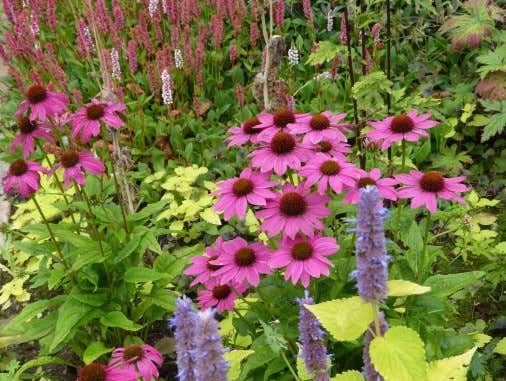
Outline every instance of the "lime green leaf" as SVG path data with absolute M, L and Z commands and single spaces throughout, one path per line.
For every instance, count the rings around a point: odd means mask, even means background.
M 144 282 L 154 281 L 162 279 L 166 277 L 166 274 L 160 273 L 149 268 L 145 267 L 133 267 L 135 268 L 130 268 L 125 272 L 124 276 L 124 280 L 129 283 Z
M 365 303 L 359 296 L 349 298 L 333 300 L 313 305 L 305 305 L 305 307 L 315 315 L 323 326 L 332 336 L 336 341 L 349 341 L 354 340 L 361 336 L 374 319 L 374 309 L 371 303 Z
M 432 289 L 429 287 L 420 285 L 409 281 L 403 280 L 391 280 L 387 282 L 388 292 L 388 296 L 395 296 L 397 297 L 413 295 L 418 295 L 423 294 L 430 291 Z
M 475 347 L 461 355 L 451 357 L 430 362 L 428 368 L 428 380 L 433 381 L 445 381 L 449 380 L 456 381 L 467 381 L 467 372 L 469 364 L 477 348 Z
M 305 365 L 305 361 L 304 360 L 301 356 L 301 352 L 299 349 L 299 354 L 297 357 L 297 373 L 298 375 L 300 380 L 305 381 L 312 380 L 313 376 L 309 373 Z
M 344 46 L 339 46 L 335 45 L 330 41 L 319 41 L 315 52 L 311 53 L 306 63 L 308 64 L 317 65 L 322 64 L 325 62 L 332 61 L 339 53 L 344 51 Z
M 427 364 L 425 358 L 425 351 L 424 344 L 416 331 L 404 326 L 397 326 L 388 330 L 384 337 L 378 337 L 374 338 L 370 345 L 370 358 L 375 368 L 386 381 L 391 381 L 412 380 L 423 381 L 427 380 Z
M 100 342 L 93 342 L 89 345 L 88 346 L 84 352 L 83 356 L 83 360 L 85 364 L 88 364 L 92 362 L 104 354 L 111 352 L 114 348 L 108 348 L 104 343 L 99 341 Z
M 330 381 L 363 381 L 365 380 L 362 374 L 358 371 L 354 370 L 351 370 L 337 375 L 330 379 Z
M 479 348 L 481 348 L 483 347 L 492 340 L 492 337 L 488 335 L 481 333 L 473 333 L 475 334 L 471 334 L 471 335 L 475 341 L 475 345 Z
M 471 285 L 486 274 L 482 271 L 471 271 L 473 272 L 468 272 L 444 275 L 440 274 L 429 277 L 424 283 L 427 286 L 431 287 L 430 295 L 443 297 L 451 295 L 460 290 Z
M 230 366 L 228 373 L 228 380 L 235 380 L 239 377 L 241 369 L 241 363 L 246 357 L 255 352 L 252 350 L 233 350 L 224 354 L 224 358 L 229 362 Z
M 496 353 L 503 354 L 501 355 L 506 355 L 506 338 L 502 338 L 498 343 L 495 348 L 494 351 Z
M 206 209 L 200 213 L 200 217 L 204 220 L 212 224 L 217 225 L 221 225 L 221 221 L 219 216 L 212 208 L 208 208 Z
M 120 311 L 112 311 L 100 319 L 101 324 L 107 327 L 115 327 L 130 331 L 136 331 L 142 328 L 142 326 L 134 323 L 130 320 Z
M 74 326 L 78 324 L 91 309 L 91 307 L 85 305 L 69 297 L 68 297 L 59 309 L 57 321 L 55 326 L 56 328 L 49 350 L 53 351 L 59 344 L 63 342 L 70 333 Z
M 27 362 L 20 367 L 16 372 L 12 381 L 17 381 L 21 379 L 21 377 L 25 371 L 31 368 L 49 364 L 65 364 L 65 362 L 59 358 L 55 357 L 47 356 L 41 356 L 36 359 Z

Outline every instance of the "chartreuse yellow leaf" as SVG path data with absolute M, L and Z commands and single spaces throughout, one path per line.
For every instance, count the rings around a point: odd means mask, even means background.
M 481 333 L 474 333 L 469 336 L 472 336 L 475 341 L 475 345 L 479 348 L 481 348 L 483 347 L 492 340 L 492 337 L 488 335 Z
M 388 296 L 402 297 L 403 296 L 418 295 L 426 293 L 430 291 L 432 287 L 424 286 L 408 281 L 398 279 L 400 280 L 391 280 L 387 282 L 388 292 Z
M 253 350 L 233 350 L 224 354 L 224 358 L 229 362 L 230 366 L 228 373 L 228 380 L 237 380 L 240 374 L 241 370 L 241 361 L 254 352 Z
M 370 358 L 375 368 L 386 381 L 427 381 L 427 364 L 425 358 L 425 351 L 424 344 L 416 331 L 404 326 L 397 326 L 389 329 L 386 333 L 384 337 L 377 337 L 373 339 L 370 345 Z
M 501 355 L 506 355 L 506 338 L 502 338 L 498 343 L 495 348 L 494 351 L 496 353 L 503 354 Z
M 330 379 L 330 381 L 365 381 L 365 380 L 362 374 L 358 371 L 354 370 L 351 370 L 337 375 Z
M 333 300 L 313 305 L 305 305 L 305 307 L 315 315 L 323 326 L 331 335 L 336 341 L 351 341 L 356 339 L 362 335 L 369 325 L 374 319 L 374 309 L 372 303 L 365 303 L 359 296 L 349 298 Z
M 313 376 L 309 373 L 305 365 L 305 362 L 302 356 L 302 352 L 303 351 L 299 350 L 299 354 L 297 357 L 297 373 L 300 379 L 300 380 L 304 381 L 313 380 Z M 327 364 L 329 370 L 331 367 L 331 361 L 329 357 L 327 357 Z
M 430 362 L 428 367 L 427 378 L 430 381 L 467 381 L 467 372 L 469 364 L 477 347 L 475 347 L 463 354 L 443 359 Z
M 221 225 L 221 221 L 219 216 L 212 208 L 208 208 L 206 209 L 200 213 L 200 217 L 207 222 L 208 222 L 215 225 Z

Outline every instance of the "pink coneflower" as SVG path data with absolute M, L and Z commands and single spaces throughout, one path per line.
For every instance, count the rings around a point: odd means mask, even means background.
M 117 112 L 125 112 L 125 104 L 103 101 L 99 101 L 93 98 L 92 102 L 87 105 L 71 116 L 72 136 L 75 137 L 80 133 L 85 143 L 93 136 L 98 136 L 100 133 L 100 123 L 102 122 L 107 125 L 116 129 L 124 126 L 124 122 L 117 114 Z
M 245 145 L 244 144 L 249 142 L 254 143 L 258 143 L 258 134 L 262 131 L 258 127 L 260 124 L 259 118 L 255 117 L 249 118 L 240 125 L 240 127 L 232 127 L 227 131 L 233 135 L 227 138 L 229 142 L 228 147 Z
M 359 200 L 359 189 L 363 188 L 369 185 L 373 185 L 376 186 L 381 197 L 387 199 L 395 201 L 397 198 L 397 193 L 394 187 L 397 183 L 396 179 L 388 178 L 381 178 L 381 172 L 378 168 L 374 168 L 369 172 L 360 170 L 360 176 L 357 180 L 356 178 L 354 187 L 350 188 L 343 200 L 344 203 L 351 203 L 356 204 Z
M 345 154 L 353 152 L 352 151 L 348 144 L 340 142 L 337 140 L 323 140 L 318 143 L 309 145 L 312 151 L 324 154 L 332 158 L 340 158 L 345 159 Z
M 74 150 L 70 150 L 61 154 L 60 162 L 56 164 L 54 168 L 49 172 L 52 174 L 60 167 L 64 167 L 64 185 L 69 186 L 72 180 L 81 185 L 85 185 L 86 181 L 83 171 L 89 172 L 93 174 L 99 174 L 105 172 L 105 165 L 98 159 L 89 151 L 84 151 L 78 152 Z
M 47 169 L 35 162 L 31 162 L 20 159 L 13 162 L 10 166 L 4 182 L 4 191 L 7 193 L 19 192 L 24 197 L 28 198 L 38 190 L 40 185 L 40 176 L 38 172 L 47 173 Z
M 281 194 L 276 194 L 275 198 L 268 201 L 265 209 L 258 211 L 256 215 L 264 220 L 261 226 L 261 230 L 266 231 L 270 238 L 281 232 L 292 239 L 300 231 L 309 236 L 313 236 L 313 229 L 322 230 L 324 226 L 319 219 L 326 217 L 330 214 L 330 210 L 324 205 L 330 200 L 330 197 L 312 193 L 308 194 L 308 187 L 304 182 L 295 187 L 289 183 L 285 183 Z
M 284 130 L 290 123 L 295 123 L 299 121 L 302 117 L 309 114 L 297 114 L 287 108 L 283 108 L 278 110 L 272 114 L 262 114 L 257 117 L 261 124 L 255 128 L 261 129 L 259 136 L 259 140 L 264 141 L 270 141 L 273 136 L 277 133 Z
M 444 178 L 438 171 L 431 171 L 424 173 L 415 170 L 411 170 L 410 175 L 404 174 L 399 174 L 395 176 L 396 180 L 407 185 L 397 190 L 397 194 L 399 198 L 411 198 L 411 208 L 416 208 L 425 205 L 432 214 L 437 210 L 437 197 L 442 199 L 453 200 L 462 204 L 466 204 L 465 200 L 458 196 L 457 193 L 468 191 L 471 188 L 459 182 L 465 180 L 466 176 L 461 176 L 453 178 Z
M 273 136 L 269 143 L 250 153 L 249 156 L 252 157 L 251 166 L 255 167 L 259 167 L 262 172 L 268 172 L 272 170 L 278 175 L 284 175 L 288 168 L 296 170 L 300 169 L 302 163 L 310 157 L 311 153 L 306 147 L 297 142 L 294 136 L 287 132 L 281 131 Z
M 23 116 L 18 122 L 19 135 L 16 136 L 9 149 L 12 154 L 15 150 L 18 145 L 22 145 L 22 151 L 23 157 L 27 158 L 29 155 L 35 151 L 34 141 L 37 136 L 51 143 L 55 141 L 50 134 L 50 125 L 46 123 L 42 122 L 31 121 L 27 116 Z
M 318 114 L 301 116 L 297 122 L 295 123 L 288 124 L 288 129 L 291 133 L 298 134 L 304 134 L 303 143 L 310 144 L 316 144 L 322 141 L 336 141 L 346 142 L 347 140 L 346 136 L 342 133 L 342 130 L 346 130 L 351 124 L 341 124 L 337 122 L 345 118 L 346 114 L 343 113 L 332 116 L 331 111 L 326 111 Z
M 159 375 L 158 367 L 163 363 L 163 359 L 158 350 L 147 344 L 141 345 L 133 344 L 125 348 L 118 348 L 113 351 L 109 364 L 110 370 L 110 381 L 124 381 L 131 378 L 136 381 L 140 376 L 146 381 L 151 381 L 153 377 L 158 377 Z
M 221 276 L 221 283 L 227 283 L 231 281 L 241 284 L 247 281 L 251 286 L 258 286 L 260 279 L 259 274 L 270 274 L 272 271 L 268 263 L 270 255 L 269 247 L 259 242 L 250 244 L 241 237 L 237 237 L 232 240 L 224 242 L 222 246 L 223 252 L 218 258 L 210 262 L 214 265 L 218 265 L 223 266 L 216 272 L 217 276 Z
M 114 381 L 118 378 L 113 379 L 111 376 L 111 369 L 105 365 L 95 362 L 93 362 L 81 368 L 78 372 L 77 381 Z M 132 381 L 136 379 L 131 376 L 126 378 L 122 379 L 122 381 Z
M 375 129 L 367 133 L 366 136 L 372 141 L 380 142 L 382 143 L 381 147 L 383 151 L 389 147 L 395 142 L 405 140 L 413 142 L 417 141 L 422 137 L 427 137 L 429 136 L 425 130 L 432 128 L 440 123 L 436 121 L 428 120 L 432 114 L 428 113 L 417 116 L 418 114 L 418 110 L 413 110 L 406 114 L 400 114 L 394 117 L 390 116 L 379 122 L 368 122 Z
M 221 284 L 217 281 L 212 279 L 205 284 L 206 289 L 198 291 L 198 301 L 202 308 L 203 309 L 215 307 L 218 312 L 226 311 L 224 310 L 232 311 L 234 308 L 234 303 L 238 296 L 236 293 L 242 294 L 247 290 L 247 286 L 243 284 L 239 284 L 232 282 L 228 284 Z
M 221 236 L 219 236 L 216 241 L 215 246 L 210 246 L 206 247 L 204 255 L 193 257 L 189 261 L 193 264 L 184 270 L 184 275 L 195 276 L 197 277 L 192 281 L 190 285 L 193 286 L 200 283 L 206 283 L 212 278 L 220 281 L 220 279 L 215 272 L 223 266 L 210 263 L 219 257 L 223 252 L 223 241 Z
M 26 100 L 22 102 L 21 106 L 15 114 L 15 117 L 20 117 L 29 107 L 31 111 L 29 116 L 30 120 L 34 120 L 38 118 L 44 120 L 49 116 L 54 116 L 65 111 L 69 100 L 65 94 L 61 93 L 56 93 L 38 84 L 35 84 L 30 87 L 26 93 Z
M 300 175 L 307 178 L 306 185 L 310 186 L 318 182 L 318 192 L 325 195 L 328 184 L 334 192 L 339 193 L 343 190 L 344 187 L 353 187 L 355 184 L 355 179 L 358 179 L 360 175 L 360 170 L 352 164 L 338 157 L 336 158 L 330 158 L 326 155 L 318 152 L 299 172 Z
M 270 264 L 272 268 L 279 268 L 287 266 L 284 274 L 285 280 L 291 279 L 294 285 L 300 280 L 301 284 L 306 288 L 309 286 L 311 277 L 318 278 L 322 275 L 329 276 L 329 266 L 334 267 L 334 264 L 325 257 L 335 254 L 339 250 L 339 246 L 333 237 L 323 237 L 318 234 L 313 237 L 304 237 L 298 236 L 294 239 L 287 239 L 281 240 L 279 249 L 275 251 L 271 257 Z
M 275 193 L 267 189 L 277 185 L 276 181 L 269 181 L 270 174 L 254 172 L 251 169 L 247 168 L 241 172 L 240 176 L 227 180 L 221 182 L 217 184 L 219 189 L 213 192 L 213 195 L 221 195 L 213 208 L 217 211 L 224 211 L 224 217 L 226 221 L 236 215 L 242 220 L 246 213 L 248 204 L 259 206 L 266 206 L 266 199 L 275 197 Z

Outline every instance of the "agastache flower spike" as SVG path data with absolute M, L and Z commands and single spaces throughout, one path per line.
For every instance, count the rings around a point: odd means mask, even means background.
M 355 273 L 359 294 L 364 301 L 377 304 L 387 297 L 388 264 L 389 258 L 386 251 L 386 245 L 384 231 L 384 221 L 387 210 L 378 206 L 381 199 L 378 190 L 375 186 L 368 186 L 359 190 L 359 198 L 356 231 L 356 246 L 357 268 Z
M 304 305 L 313 305 L 315 300 L 311 297 L 306 289 L 304 299 L 296 299 L 300 306 L 299 325 L 299 339 L 302 345 L 302 358 L 304 359 L 305 365 L 310 374 L 314 375 L 314 381 L 329 381 L 327 357 L 328 359 L 327 351 L 324 342 L 324 333 L 320 327 L 320 323 L 317 319 Z
M 198 319 L 191 300 L 187 296 L 183 296 L 176 300 L 176 310 L 174 316 L 170 321 L 171 327 L 175 327 L 175 331 L 174 336 L 176 340 L 177 365 L 178 371 L 178 379 L 182 381 L 196 381 L 195 370 L 196 366 L 195 351 L 195 340 L 197 333 L 197 327 Z
M 218 331 L 218 324 L 214 317 L 214 312 L 211 308 L 198 313 L 198 322 L 196 338 L 196 366 L 195 370 L 198 380 L 228 381 L 227 372 L 229 365 L 227 361 L 223 358 L 224 350 L 222 343 L 222 339 Z

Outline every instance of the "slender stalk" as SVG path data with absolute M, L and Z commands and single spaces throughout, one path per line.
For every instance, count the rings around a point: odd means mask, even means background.
M 364 26 L 360 30 L 361 49 L 362 61 L 363 61 L 362 66 L 362 74 L 365 75 L 367 74 L 367 59 L 366 36 Z M 362 154 L 360 157 L 360 163 L 361 169 L 366 169 L 366 160 L 367 158 L 366 153 L 366 149 L 362 146 L 363 150 Z M 366 11 L 365 2 L 362 0 L 358 0 L 358 4 L 360 9 L 361 15 L 365 15 Z M 367 114 L 365 110 L 362 110 L 362 116 L 363 120 L 367 120 Z
M 407 140 L 403 139 L 401 144 L 402 146 L 402 171 L 404 174 L 405 170 L 406 152 L 406 141 Z
M 423 240 L 423 245 L 421 254 L 420 259 L 419 267 L 417 273 L 417 280 L 420 280 L 421 276 L 422 272 L 423 273 L 426 261 L 426 257 L 428 237 L 430 232 L 431 219 L 431 215 L 429 211 L 427 218 L 426 217 L 425 234 Z
M 74 274 L 73 272 L 68 265 L 64 257 L 60 246 L 58 242 L 55 237 L 54 233 L 39 204 L 35 197 L 32 198 L 32 199 L 43 221 L 47 228 L 51 238 L 56 248 L 60 262 L 61 262 L 65 269 L 71 276 L 72 281 L 74 282 Z
M 76 182 L 75 184 L 77 189 L 79 193 L 85 201 L 88 211 L 88 222 L 90 225 L 97 241 L 99 246 L 100 254 L 101 252 L 102 257 L 105 257 L 105 255 L 102 244 L 102 241 L 97 228 L 94 220 L 93 217 L 94 214 L 92 210 L 90 201 L 86 194 L 86 193 L 82 186 L 79 186 Z
M 375 330 L 374 334 L 376 338 L 377 337 L 382 336 L 381 331 L 381 329 L 379 319 L 379 310 L 378 305 L 374 304 L 374 324 Z
M 263 74 L 264 80 L 263 86 L 264 108 L 266 111 L 270 111 L 270 104 L 268 90 L 268 77 L 270 69 L 270 62 L 269 43 L 271 35 L 268 33 L 264 7 L 262 4 L 262 9 L 260 13 L 261 15 L 262 29 L 263 35 L 265 42 L 265 57 L 264 76 Z M 269 0 L 269 9 L 271 18 L 270 21 L 270 26 L 269 30 L 272 31 L 272 0 Z
M 301 381 L 297 374 L 288 360 L 283 350 L 280 352 L 284 361 L 288 368 L 290 372 L 296 381 Z
M 387 17 L 386 24 L 386 51 L 387 49 L 386 56 L 386 71 L 387 79 L 390 80 L 391 78 L 391 13 L 390 0 L 386 0 L 386 13 Z M 388 176 L 392 176 L 393 172 L 392 159 L 392 150 L 390 146 L 388 149 Z M 389 116 L 391 109 L 391 94 L 387 92 L 387 113 Z

